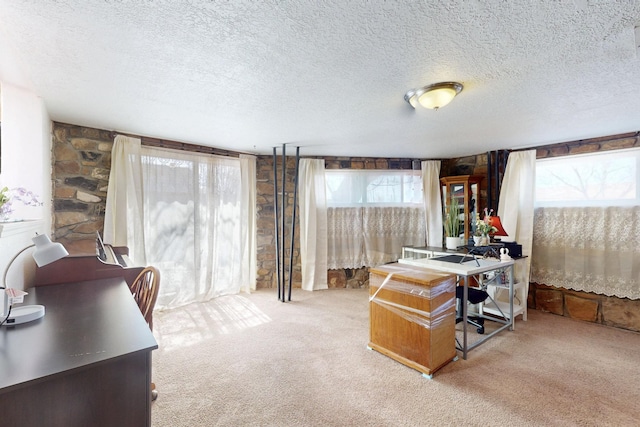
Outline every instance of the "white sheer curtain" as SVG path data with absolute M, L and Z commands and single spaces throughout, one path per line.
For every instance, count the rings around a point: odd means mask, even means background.
M 439 175 L 440 175 L 441 161 L 422 161 L 421 164 L 424 200 L 424 207 L 426 226 L 426 238 L 427 246 L 432 246 L 441 247 L 443 242 L 443 230 L 441 190 Z
M 310 291 L 328 288 L 327 279 L 327 219 L 326 194 L 324 171 L 324 159 L 301 159 L 299 166 L 299 180 L 298 188 L 300 200 L 300 249 L 301 259 L 302 289 Z
M 144 246 L 144 222 L 142 170 L 140 153 L 141 149 L 141 139 L 119 135 L 114 139 L 112 150 L 111 168 L 106 203 L 103 241 L 114 246 L 129 246 L 130 256 L 140 265 L 146 265 L 146 252 Z M 130 243 L 135 241 L 141 243 L 131 248 Z
M 150 147 L 140 147 L 139 152 L 143 192 L 135 194 L 144 197 L 137 202 L 142 205 L 143 232 L 127 233 L 125 243 L 134 252 L 133 261 L 137 264 L 153 265 L 161 270 L 162 279 L 156 308 L 174 307 L 197 301 L 203 301 L 219 295 L 236 293 L 243 289 L 255 288 L 255 229 L 246 217 L 252 215 L 251 200 L 255 200 L 255 184 L 252 193 L 242 193 L 252 186 L 251 169 L 253 164 L 255 178 L 255 160 L 218 157 Z M 121 212 L 131 212 L 116 204 L 110 213 L 114 235 L 120 235 L 120 230 L 127 222 L 120 217 Z M 135 162 L 136 156 L 122 156 L 112 158 L 112 169 L 117 171 L 135 167 L 128 163 Z M 108 187 L 114 201 L 120 198 L 119 192 L 129 184 L 123 180 L 124 186 Z M 143 253 L 145 263 L 138 260 L 137 253 Z M 241 163 L 246 167 L 244 183 Z M 127 197 L 126 204 L 133 203 Z
M 240 155 L 241 185 L 241 203 L 242 265 L 249 268 L 242 268 L 243 276 L 241 283 L 241 291 L 246 292 L 256 289 L 256 255 L 257 251 L 256 230 L 256 157 L 251 155 Z
M 525 284 L 525 295 L 528 295 L 532 249 L 535 188 L 535 170 L 536 150 L 527 151 L 513 152 L 509 154 L 506 168 L 501 188 L 498 209 L 498 214 L 505 230 L 510 235 L 501 239 L 507 241 L 515 241 L 522 246 L 522 254 L 528 257 L 516 263 L 515 268 L 515 278 L 517 282 Z
M 623 298 L 640 299 L 640 217 L 640 205 L 629 207 L 540 207 L 535 209 L 535 241 L 532 260 L 532 280 L 537 283 Z

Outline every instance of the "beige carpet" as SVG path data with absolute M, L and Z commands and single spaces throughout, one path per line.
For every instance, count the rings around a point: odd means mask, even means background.
M 160 348 L 154 352 L 154 380 L 159 390 L 159 399 L 152 404 L 153 427 L 209 426 L 640 426 L 640 334 L 577 321 L 529 309 L 529 321 L 517 321 L 516 331 L 505 331 L 469 353 L 468 359 L 449 363 L 430 379 L 368 348 L 368 290 L 335 290 L 316 292 L 294 290 L 292 303 L 277 302 L 275 291 L 259 291 L 252 294 L 221 297 L 210 302 L 156 314 L 154 318 L 155 333 Z

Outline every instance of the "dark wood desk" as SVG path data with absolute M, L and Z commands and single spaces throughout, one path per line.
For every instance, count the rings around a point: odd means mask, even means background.
M 157 344 L 132 297 L 126 282 L 121 277 L 99 280 L 31 288 L 24 303 L 45 305 L 45 317 L 29 323 L 0 329 L 0 425 L 21 427 L 36 426 L 151 426 L 151 351 L 157 348 Z

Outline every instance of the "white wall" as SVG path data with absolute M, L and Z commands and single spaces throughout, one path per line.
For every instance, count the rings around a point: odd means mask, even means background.
M 4 274 L 6 268 L 11 259 L 22 249 L 31 244 L 32 237 L 37 233 L 51 234 L 52 177 L 51 162 L 51 122 L 41 99 L 31 91 L 0 81 L 1 123 L 2 162 L 0 172 L 0 188 L 6 186 L 10 188 L 23 187 L 37 194 L 44 204 L 40 207 L 21 208 L 16 216 L 32 220 L 27 223 L 8 223 L 2 224 L 3 229 L 0 233 L 0 274 Z M 28 287 L 32 280 L 34 265 L 29 256 L 21 256 L 11 267 L 8 277 L 8 286 L 20 288 Z

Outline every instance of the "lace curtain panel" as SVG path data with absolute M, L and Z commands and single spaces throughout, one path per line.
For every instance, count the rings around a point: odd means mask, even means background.
M 640 205 L 631 207 L 586 207 L 564 208 L 536 208 L 534 219 L 534 233 L 531 272 L 531 281 L 552 286 L 625 298 L 640 299 Z
M 423 207 L 333 207 L 327 209 L 328 231 L 328 269 L 370 267 L 396 261 L 401 256 L 402 246 L 425 246 L 425 220 Z
M 360 268 L 365 264 L 364 249 L 364 234 L 362 217 L 363 212 L 363 208 L 338 208 L 332 207 L 327 209 L 328 262 L 327 269 L 350 268 Z

